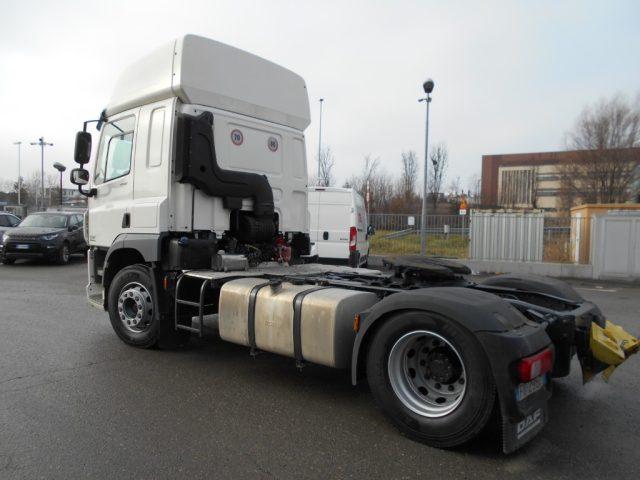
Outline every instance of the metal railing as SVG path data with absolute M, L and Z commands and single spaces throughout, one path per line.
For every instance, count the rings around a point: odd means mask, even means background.
M 420 241 L 421 219 L 419 214 L 378 214 L 369 214 L 369 224 L 375 228 L 376 234 L 370 238 L 371 246 L 371 255 L 420 254 Z M 449 215 L 428 215 L 426 223 L 427 239 L 427 254 L 432 255 L 459 258 L 466 258 L 468 253 L 469 233 L 469 216 Z

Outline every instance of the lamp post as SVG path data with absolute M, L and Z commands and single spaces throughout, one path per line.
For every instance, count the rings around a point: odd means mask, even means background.
M 427 216 L 426 212 L 427 208 L 427 186 L 428 146 L 429 124 L 429 108 L 431 101 L 431 97 L 430 95 L 434 88 L 434 82 L 432 79 L 428 79 L 423 83 L 423 87 L 426 97 L 418 99 L 419 102 L 426 101 L 426 113 L 425 136 L 425 148 L 424 161 L 423 184 L 422 206 L 421 219 L 421 254 L 426 256 L 426 241 L 427 237 L 426 228 Z
M 322 134 L 322 110 L 324 98 L 320 98 L 319 101 L 320 112 L 319 125 L 319 129 L 318 152 L 318 162 L 317 181 L 319 184 L 321 173 L 321 156 Z
M 17 142 L 13 142 L 13 144 L 18 146 L 18 188 L 17 201 L 18 205 L 21 205 L 21 147 L 22 141 L 15 141 Z
M 53 146 L 53 143 L 49 143 L 44 140 L 44 137 L 40 137 L 37 142 L 31 142 L 30 145 L 39 145 L 41 148 L 41 203 L 40 207 L 44 210 L 45 187 L 44 186 L 44 150 L 46 146 Z
M 53 165 L 54 168 L 59 171 L 60 175 L 60 186 L 59 199 L 59 203 L 60 209 L 61 209 L 63 201 L 63 190 L 62 192 L 63 186 L 63 173 L 66 169 L 66 167 L 62 164 L 56 161 Z

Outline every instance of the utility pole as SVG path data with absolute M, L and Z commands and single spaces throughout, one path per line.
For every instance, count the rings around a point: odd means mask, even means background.
M 22 141 L 15 141 L 17 142 L 13 142 L 13 144 L 18 146 L 18 188 L 17 201 L 18 205 L 21 205 L 21 147 Z
M 423 87 L 426 97 L 419 99 L 419 102 L 426 101 L 426 114 L 425 137 L 425 148 L 424 163 L 423 184 L 422 206 L 421 219 L 421 254 L 426 256 L 426 247 L 427 233 L 426 229 L 427 215 L 427 181 L 428 177 L 427 173 L 428 159 L 428 146 L 429 124 L 429 108 L 431 101 L 431 97 L 430 95 L 434 87 L 434 83 L 432 79 L 428 79 L 423 83 Z
M 41 148 L 41 203 L 40 207 L 44 210 L 45 187 L 44 184 L 44 150 L 46 146 L 53 146 L 53 143 L 49 143 L 44 140 L 44 137 L 40 137 L 37 142 L 31 142 L 30 145 L 39 145 Z
M 317 184 L 320 180 L 321 174 L 321 156 L 322 134 L 322 110 L 324 98 L 320 98 L 319 101 L 320 112 L 319 127 L 318 153 L 318 163 L 317 180 Z

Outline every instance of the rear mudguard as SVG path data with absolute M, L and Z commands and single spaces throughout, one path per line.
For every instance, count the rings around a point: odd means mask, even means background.
M 543 326 L 528 320 L 515 308 L 506 301 L 492 294 L 463 287 L 435 287 L 398 293 L 388 297 L 362 313 L 358 332 L 355 339 L 352 360 L 352 383 L 356 385 L 359 367 L 365 363 L 366 345 L 378 324 L 387 320 L 392 321 L 393 314 L 411 310 L 417 310 L 455 322 L 473 332 L 487 355 L 496 385 L 502 415 L 504 436 L 503 448 L 506 453 L 517 449 L 538 433 L 546 421 L 546 404 L 550 394 L 550 385 L 520 402 L 516 401 L 515 390 L 518 383 L 514 369 L 516 361 L 539 351 L 551 345 L 551 341 Z M 535 423 L 522 434 L 516 430 L 529 421 Z

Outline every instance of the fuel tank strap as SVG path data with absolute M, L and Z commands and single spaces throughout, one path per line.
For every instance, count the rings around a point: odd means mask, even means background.
M 301 320 L 301 312 L 304 298 L 309 294 L 314 292 L 333 287 L 325 286 L 318 286 L 299 293 L 294 297 L 293 302 L 294 315 L 293 316 L 293 328 L 294 356 L 298 364 L 300 364 L 304 361 L 302 353 Z
M 256 304 L 257 296 L 259 292 L 263 287 L 276 285 L 282 283 L 279 281 L 274 281 L 270 281 L 255 285 L 251 290 L 249 294 L 248 311 L 247 322 L 248 320 L 248 338 L 249 344 L 252 349 L 256 349 L 255 322 Z

